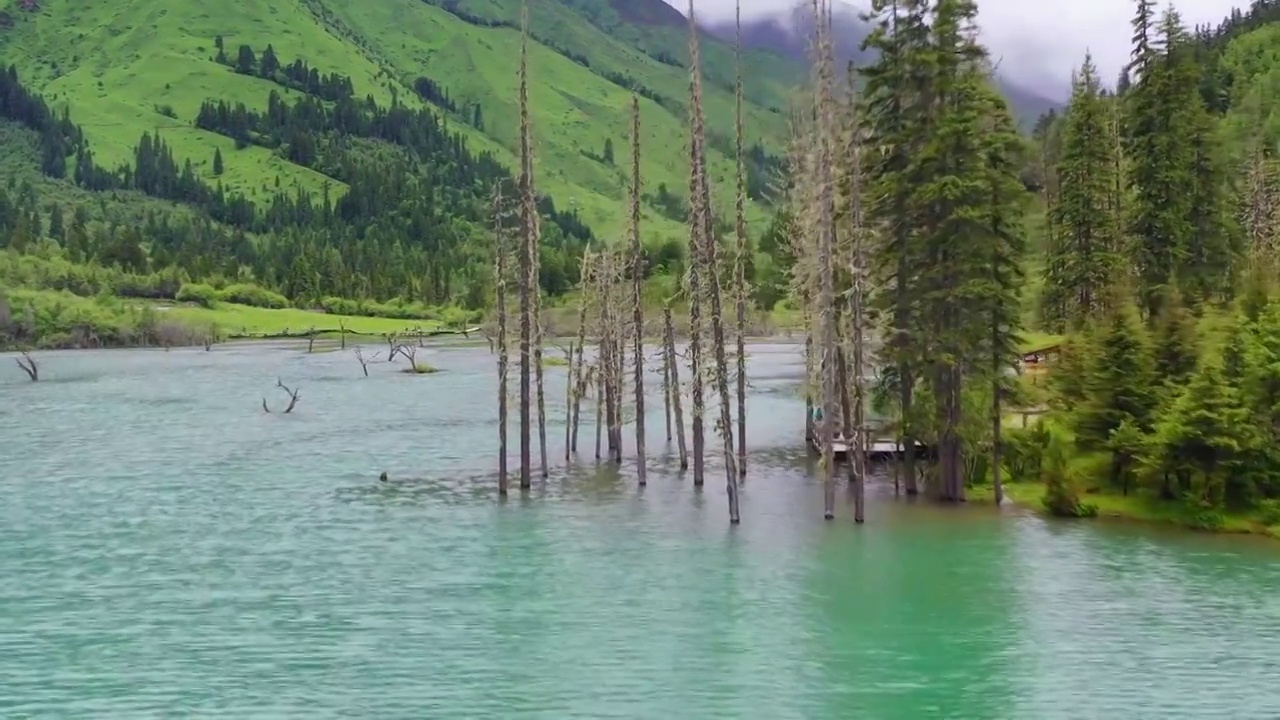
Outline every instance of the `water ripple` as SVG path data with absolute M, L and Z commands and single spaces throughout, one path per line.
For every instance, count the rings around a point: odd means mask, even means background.
M 803 445 L 803 407 L 796 388 L 804 364 L 793 344 L 752 347 L 751 473 L 743 489 L 743 526 L 728 527 L 718 444 L 712 443 L 706 487 L 695 488 L 664 437 L 660 396 L 649 400 L 650 483 L 639 489 L 631 453 L 621 466 L 594 462 L 594 408 L 584 408 L 580 453 L 564 464 L 564 372 L 548 372 L 550 478 L 535 476 L 528 492 L 519 491 L 514 452 L 511 496 L 497 499 L 494 372 L 487 350 L 457 346 L 429 353 L 440 374 L 412 377 L 381 363 L 365 379 L 349 350 L 308 355 L 295 347 L 233 346 L 203 350 L 48 353 L 39 385 L 0 373 L 0 715 L 7 717 L 200 717 L 737 718 L 1273 718 L 1279 716 L 1280 566 L 1274 546 L 1143 528 L 1051 523 L 1011 510 L 941 508 L 896 498 L 884 477 L 871 484 L 868 525 L 821 521 L 821 489 Z M 276 377 L 301 388 L 302 400 L 292 415 L 262 414 L 261 397 L 279 403 Z

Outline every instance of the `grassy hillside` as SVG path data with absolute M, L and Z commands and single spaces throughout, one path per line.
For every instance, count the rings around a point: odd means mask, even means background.
M 211 181 L 215 149 L 224 157 L 223 186 L 265 200 L 283 186 L 341 194 L 343 185 L 260 146 L 237 149 L 231 139 L 195 128 L 192 121 L 204 100 L 224 100 L 262 110 L 272 89 L 289 99 L 298 93 L 215 62 L 217 35 L 232 59 L 242 43 L 260 52 L 270 43 L 283 64 L 300 58 L 323 74 L 335 72 L 350 76 L 357 96 L 371 95 L 381 104 L 423 105 L 413 88 L 416 78 L 428 77 L 443 87 L 458 106 L 457 112 L 440 111 L 473 146 L 512 166 L 516 139 L 517 0 L 461 0 L 433 4 L 419 0 L 373 0 L 356 4 L 331 0 L 252 0 L 216 5 L 188 0 L 128 0 L 106 3 L 40 0 L 37 10 L 23 10 L 15 2 L 7 9 L 13 25 L 0 30 L 0 60 L 16 65 L 26 82 L 57 108 L 67 105 L 87 135 L 99 163 L 110 168 L 129 160 L 142 132 L 159 131 L 180 163 L 189 158 L 198 174 Z M 684 196 L 684 109 L 688 80 L 684 64 L 686 35 L 671 14 L 643 15 L 643 3 L 618 3 L 638 24 L 630 24 L 610 6 L 573 0 L 533 1 L 532 100 L 540 186 L 564 209 L 574 208 L 606 239 L 621 232 L 628 160 L 628 86 L 640 92 L 644 127 L 644 174 L 650 194 L 664 183 L 672 194 Z M 778 150 L 785 132 L 786 83 L 763 56 L 750 56 L 748 137 Z M 732 135 L 732 49 L 721 43 L 707 47 L 710 129 L 727 140 Z M 724 142 L 710 159 L 721 213 L 731 211 L 732 165 Z M 651 207 L 647 211 L 651 234 L 678 237 L 682 224 Z M 605 140 L 612 140 L 616 162 L 603 162 Z M 484 124 L 472 128 L 475 104 L 480 106 Z

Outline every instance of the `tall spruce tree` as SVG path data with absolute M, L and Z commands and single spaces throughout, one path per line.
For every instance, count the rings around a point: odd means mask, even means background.
M 1002 424 L 1002 399 L 1012 391 L 1010 370 L 1016 368 L 1020 360 L 1019 335 L 1021 324 L 1021 289 L 1025 281 L 1023 262 L 1026 246 L 1024 213 L 1029 199 L 1019 177 L 1022 144 L 1011 114 L 1003 98 L 988 85 L 987 102 L 986 162 L 988 195 L 988 234 L 985 240 L 985 255 L 989 263 L 987 284 L 981 287 L 988 310 L 989 382 L 992 390 L 990 411 L 993 483 L 997 505 L 1004 499 L 1001 480 Z
M 1063 120 L 1061 152 L 1055 170 L 1059 188 L 1050 205 L 1054 234 L 1049 245 L 1044 278 L 1046 304 L 1041 314 L 1055 330 L 1067 326 L 1077 328 L 1100 314 L 1119 261 L 1115 253 L 1117 229 L 1113 224 L 1112 197 L 1115 192 L 1115 149 L 1111 141 L 1107 103 L 1100 95 L 1100 82 L 1091 55 L 1086 55 L 1083 64 L 1073 80 L 1072 100 Z
M 1150 41 L 1152 2 L 1139 0 L 1135 21 L 1134 82 L 1126 96 L 1126 154 L 1130 160 L 1128 177 L 1133 200 L 1128 229 L 1135 245 L 1134 257 L 1142 302 L 1149 323 L 1159 317 L 1161 300 L 1176 281 L 1176 272 L 1190 240 L 1194 183 L 1190 107 L 1194 104 L 1196 89 L 1193 76 L 1187 73 L 1178 48 L 1186 36 L 1176 11 L 1167 11 L 1160 22 L 1158 42 Z
M 919 434 L 912 424 L 914 392 L 920 373 L 922 332 L 919 327 L 920 313 L 913 275 L 917 258 L 912 199 L 915 180 L 911 163 L 929 133 L 935 105 L 929 101 L 932 80 L 927 61 L 929 27 L 926 21 L 927 4 L 922 0 L 873 0 L 867 19 L 874 28 L 862 47 L 876 51 L 876 60 L 860 70 L 865 81 L 863 107 L 867 146 L 882 148 L 880 153 L 871 153 L 867 171 L 867 196 L 876 200 L 867 207 L 868 222 L 885 230 L 871 260 L 876 277 L 872 302 L 887 319 L 884 330 L 888 344 L 883 358 L 890 364 L 884 376 L 896 398 L 899 440 L 905 449 L 902 468 L 907 495 L 918 493 L 913 448 Z
M 927 324 L 927 339 L 924 345 L 938 447 L 937 496 L 946 501 L 965 500 L 960 428 L 964 411 L 962 401 L 966 377 L 975 367 L 985 367 L 990 315 L 987 287 L 990 279 L 991 202 L 984 133 L 989 120 L 985 52 L 975 41 L 977 5 L 971 0 L 939 0 L 933 11 L 931 66 L 934 73 L 933 97 L 938 110 L 936 120 L 920 152 L 912 159 L 913 195 L 919 240 L 914 294 L 919 297 Z

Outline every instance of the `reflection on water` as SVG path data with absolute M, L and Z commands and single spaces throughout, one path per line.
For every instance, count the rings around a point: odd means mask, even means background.
M 802 358 L 793 344 L 751 348 L 750 473 L 742 492 L 743 525 L 730 528 L 719 467 L 709 468 L 706 488 L 694 489 L 664 438 L 661 397 L 649 399 L 650 484 L 636 488 L 633 459 L 618 467 L 594 462 L 593 404 L 585 405 L 579 459 L 563 463 L 564 368 L 547 369 L 550 476 L 500 502 L 496 496 L 494 372 L 488 349 L 453 346 L 431 354 L 440 374 L 413 377 L 376 363 L 366 379 L 350 351 L 313 354 L 246 344 L 203 350 L 44 353 L 41 384 L 0 369 L 0 716 L 190 716 L 899 718 L 1279 717 L 1280 551 L 1272 545 L 1131 526 L 1050 523 L 1009 508 L 942 508 L 896 498 L 884 477 L 870 485 L 867 525 L 821 521 L 821 488 L 803 445 Z M 299 407 L 289 416 L 262 414 L 261 397 L 276 400 L 275 378 L 301 390 Z

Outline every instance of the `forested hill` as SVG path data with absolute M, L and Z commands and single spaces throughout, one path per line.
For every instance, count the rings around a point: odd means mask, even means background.
M 89 4 L 66 0 L 13 0 L 0 20 L 0 60 L 15 66 L 25 85 L 58 111 L 67 106 L 104 168 L 131 161 L 143 132 L 159 133 L 180 165 L 190 159 L 195 176 L 260 203 L 269 203 L 279 190 L 343 196 L 353 179 L 337 172 L 332 156 L 311 164 L 293 145 L 238 141 L 216 128 L 195 123 L 204 103 L 243 104 L 247 111 L 266 113 L 273 90 L 288 105 L 306 99 L 332 104 L 339 89 L 360 103 L 370 96 L 379 107 L 427 112 L 466 143 L 468 150 L 512 168 L 516 149 L 516 73 L 520 0 L 373 0 L 357 3 L 328 0 L 245 0 L 212 10 L 197 0 L 159 0 Z M 633 92 L 641 98 L 649 236 L 658 241 L 682 236 L 685 176 L 682 142 L 688 90 L 687 35 L 680 16 L 659 0 L 531 0 L 531 95 L 539 190 L 606 238 L 622 230 L 626 174 L 612 154 L 628 145 L 628 106 Z M 747 56 L 748 145 L 758 145 L 752 161 L 752 217 L 763 218 L 767 211 L 760 203 L 786 133 L 785 109 L 793 78 L 769 56 L 751 53 Z M 731 134 L 733 50 L 716 41 L 705 48 L 713 180 L 728 188 L 733 178 Z M 732 206 L 731 192 L 716 193 L 720 213 L 727 216 Z M 345 88 L 323 87 L 323 78 L 344 77 Z M 222 152 L 222 174 L 213 173 L 214 150 Z
M 493 237 L 491 191 L 511 177 L 517 136 L 516 85 L 520 0 L 376 0 L 362 4 L 314 0 L 245 0 L 211 11 L 205 3 L 186 0 L 86 4 L 62 0 L 0 0 L 0 116 L 14 124 L 3 128 L 9 181 L 0 200 L 4 246 L 32 253 L 47 239 L 71 262 L 111 265 L 148 280 L 130 280 L 128 294 L 171 299 L 182 281 L 259 286 L 270 304 L 351 309 L 356 300 L 392 316 L 421 317 L 429 306 L 483 307 L 489 299 Z M 589 241 L 612 241 L 623 225 L 624 166 L 629 144 L 627 116 L 631 96 L 639 95 L 642 114 L 645 240 L 655 256 L 652 271 L 678 270 L 686 213 L 683 141 L 688 87 L 687 32 L 680 17 L 659 0 L 607 4 L 574 0 L 531 0 L 531 102 L 542 223 L 542 286 L 554 296 L 577 283 L 578 256 Z M 764 57 L 746 55 L 749 212 L 754 219 L 767 218 L 766 190 L 777 172 L 789 82 Z M 727 44 L 710 42 L 705 49 L 712 178 L 726 189 L 733 179 L 731 125 L 734 52 Z M 101 294 L 100 282 L 22 278 L 13 283 Z M 716 198 L 721 219 L 731 212 L 732 193 L 720 191 Z

